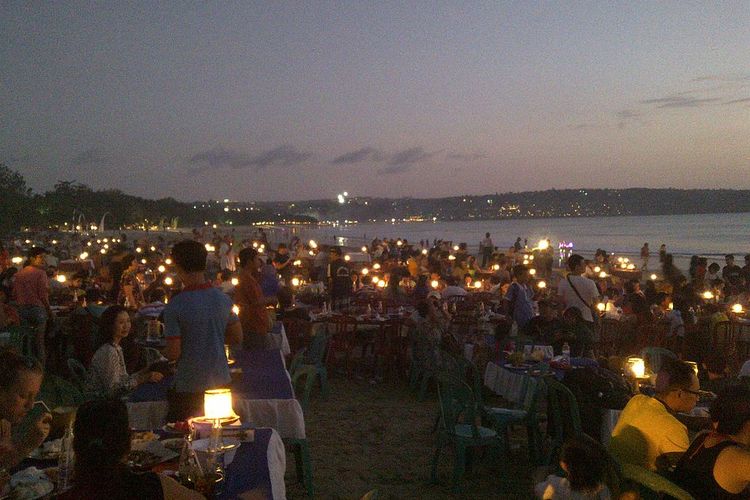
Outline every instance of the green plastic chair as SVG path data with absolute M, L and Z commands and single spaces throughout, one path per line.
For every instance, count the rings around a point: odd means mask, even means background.
M 85 391 L 88 384 L 89 376 L 87 369 L 83 365 L 81 362 L 74 358 L 69 358 L 67 361 L 67 365 L 69 369 L 71 375 L 71 379 L 74 384 L 78 387 L 81 392 Z
M 513 408 L 484 407 L 483 411 L 485 418 L 502 439 L 507 453 L 509 446 L 509 431 L 512 425 L 521 424 L 526 426 L 529 451 L 529 458 L 531 463 L 537 463 L 541 454 L 540 417 L 537 412 L 539 396 L 543 389 L 540 379 L 524 374 L 520 403 Z
M 640 357 L 644 359 L 646 365 L 652 373 L 658 373 L 666 359 L 678 359 L 677 355 L 668 349 L 659 347 L 646 347 L 641 350 Z
M 288 446 L 290 446 L 295 458 L 295 468 L 297 481 L 303 483 L 308 496 L 313 497 L 314 491 L 312 469 L 312 464 L 310 455 L 309 446 L 307 439 L 287 438 L 282 441 Z
M 81 390 L 74 384 L 54 375 L 48 373 L 44 376 L 38 397 L 51 409 L 62 406 L 77 406 L 85 402 L 87 398 Z
M 547 403 L 547 431 L 551 436 L 551 442 L 545 462 L 548 466 L 557 464 L 559 454 L 565 440 L 571 437 L 580 437 L 583 433 L 578 405 L 575 396 L 566 386 L 559 382 L 552 376 L 545 376 L 543 380 Z
M 653 499 L 672 498 L 676 500 L 695 500 L 692 495 L 664 477 L 643 467 L 631 464 L 620 464 L 621 472 L 624 479 L 634 482 L 639 486 L 641 497 L 645 500 Z
M 325 363 L 325 359 L 328 343 L 328 334 L 325 332 L 320 332 L 312 338 L 311 344 L 297 353 L 294 358 L 290 367 L 290 371 L 293 387 L 296 387 L 299 381 L 304 379 L 304 384 L 303 397 L 301 403 L 304 412 L 308 410 L 311 392 L 316 380 L 320 380 L 321 394 L 324 399 L 328 397 L 329 391 L 327 369 Z
M 438 378 L 438 396 L 440 408 L 440 418 L 437 435 L 435 452 L 432 464 L 431 477 L 432 483 L 437 483 L 437 469 L 442 448 L 448 445 L 452 444 L 455 450 L 455 457 L 453 473 L 453 491 L 458 494 L 461 490 L 461 482 L 466 466 L 466 453 L 468 447 L 489 446 L 499 450 L 502 446 L 496 431 L 476 424 L 480 408 L 471 386 L 462 380 L 458 380 L 441 374 Z

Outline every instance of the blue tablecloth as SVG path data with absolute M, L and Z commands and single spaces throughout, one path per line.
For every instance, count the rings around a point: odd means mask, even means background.
M 268 451 L 269 443 L 273 429 L 267 428 L 256 429 L 254 442 L 241 444 L 235 455 L 233 462 L 227 468 L 228 480 L 223 498 L 230 499 L 238 498 L 245 491 L 260 489 L 265 492 L 267 496 L 271 497 L 272 488 L 268 460 Z
M 130 402 L 135 402 L 163 401 L 167 399 L 167 393 L 169 389 L 173 384 L 174 376 L 169 376 L 164 378 L 159 383 L 144 383 L 135 388 L 128 400 Z
M 242 369 L 243 373 L 240 381 L 233 388 L 248 399 L 293 399 L 294 395 L 290 380 L 279 349 L 271 350 L 249 351 L 237 351 L 234 356 L 236 362 L 234 366 Z

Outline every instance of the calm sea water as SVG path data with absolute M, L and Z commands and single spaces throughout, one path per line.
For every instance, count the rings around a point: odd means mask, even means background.
M 490 232 L 496 247 L 510 247 L 517 237 L 527 238 L 531 247 L 542 238 L 550 238 L 555 248 L 560 241 L 572 242 L 576 251 L 588 256 L 598 248 L 624 255 L 637 255 L 644 242 L 648 242 L 652 252 L 651 267 L 656 265 L 658 249 L 662 243 L 667 245 L 667 251 L 674 254 L 679 267 L 686 268 L 690 256 L 696 254 L 706 256 L 713 260 L 721 260 L 725 253 L 735 253 L 741 266 L 743 254 L 750 253 L 750 213 L 718 214 L 573 218 L 498 220 L 492 221 L 389 223 L 345 225 L 335 227 L 305 228 L 295 230 L 304 238 L 315 238 L 328 243 L 334 242 L 357 246 L 376 237 L 406 238 L 411 242 L 435 238 L 467 243 L 475 249 L 486 232 Z

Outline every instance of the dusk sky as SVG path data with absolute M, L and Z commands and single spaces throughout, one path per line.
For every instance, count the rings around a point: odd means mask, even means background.
M 750 1 L 736 2 L 497 2 L 104 2 L 93 3 L 5 1 L 0 8 L 0 162 L 22 173 L 37 192 L 51 188 L 57 180 L 75 180 L 99 188 L 117 188 L 138 196 L 195 199 L 279 200 L 332 198 L 345 189 L 352 195 L 428 197 L 573 187 L 750 188 Z

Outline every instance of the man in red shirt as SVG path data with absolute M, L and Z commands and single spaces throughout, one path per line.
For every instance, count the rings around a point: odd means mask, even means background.
M 38 358 L 43 367 L 46 361 L 45 340 L 45 334 L 47 322 L 51 315 L 49 300 L 49 283 L 46 273 L 46 263 L 45 256 L 48 252 L 43 248 L 35 247 L 28 251 L 28 264 L 14 276 L 13 289 L 13 294 L 19 309 L 19 314 L 23 323 L 27 324 L 36 330 L 35 341 Z
M 268 339 L 269 321 L 266 309 L 266 300 L 262 292 L 259 282 L 260 277 L 259 270 L 262 263 L 257 251 L 252 248 L 247 248 L 240 251 L 239 256 L 240 267 L 239 282 L 234 293 L 234 299 L 239 308 L 239 316 L 244 335 L 243 342 L 243 348 L 250 350 L 259 350 L 266 349 L 269 344 Z

